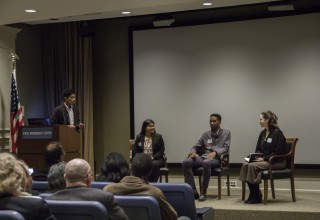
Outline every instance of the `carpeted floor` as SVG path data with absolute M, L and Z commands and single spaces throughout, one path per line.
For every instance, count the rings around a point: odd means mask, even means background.
M 256 218 L 263 219 L 278 219 L 285 220 L 306 219 L 311 220 L 315 219 L 320 220 L 320 185 L 318 176 L 297 176 L 295 181 L 296 185 L 296 202 L 292 202 L 289 180 L 283 181 L 275 181 L 275 194 L 276 198 L 272 199 L 270 188 L 268 202 L 266 205 L 262 204 L 258 204 L 252 205 L 243 203 L 241 199 L 241 186 L 238 181 L 237 187 L 231 187 L 231 195 L 227 196 L 226 186 L 222 188 L 222 196 L 221 200 L 218 200 L 217 195 L 216 177 L 211 179 L 208 191 L 208 199 L 204 202 L 195 201 L 197 208 L 206 207 L 213 207 L 215 211 L 215 220 L 234 219 L 232 220 L 252 219 Z M 183 182 L 183 176 L 177 173 L 169 176 L 169 182 L 175 182 L 179 183 Z M 229 177 L 232 179 L 237 180 L 237 175 Z M 248 195 L 248 188 L 247 193 L 246 198 Z

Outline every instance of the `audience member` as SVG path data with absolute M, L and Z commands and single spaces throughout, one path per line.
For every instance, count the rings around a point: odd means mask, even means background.
M 161 214 L 161 219 L 166 220 L 177 220 L 177 214 L 173 207 L 167 202 L 165 197 L 161 190 L 153 185 L 149 185 L 146 176 L 151 170 L 152 164 L 152 160 L 149 154 L 139 153 L 133 158 L 131 166 L 132 176 L 126 176 L 118 183 L 110 184 L 105 187 L 104 190 L 105 191 L 114 193 L 116 195 L 148 195 L 152 196 L 158 200 L 160 208 Z
M 164 154 L 165 148 L 163 139 L 161 134 L 156 133 L 155 128 L 155 124 L 153 120 L 149 119 L 148 119 L 143 122 L 140 134 L 138 134 L 135 140 L 133 147 L 132 154 L 132 159 L 138 153 L 144 153 L 150 155 L 152 159 L 152 168 L 151 172 L 147 175 L 149 182 L 157 182 L 159 178 L 160 174 L 160 168 L 164 166 Z
M 211 173 L 211 169 L 219 166 L 219 162 L 221 154 L 228 153 L 230 145 L 231 139 L 231 135 L 230 131 L 226 129 L 222 129 L 220 126 L 221 122 L 221 116 L 218 114 L 210 114 L 210 124 L 211 130 L 203 133 L 202 135 L 194 147 L 192 147 L 190 152 L 187 158 L 182 163 L 184 174 L 185 182 L 192 186 L 194 192 L 194 196 L 196 200 L 198 197 L 200 202 L 206 200 L 207 189 L 209 184 Z M 201 189 L 202 189 L 201 194 L 199 199 L 199 194 L 196 189 L 192 168 L 200 167 L 201 166 L 203 167 L 202 180 L 203 178 Z
M 56 220 L 56 219 L 49 210 L 46 202 L 42 199 L 37 197 L 33 197 L 25 196 L 25 191 L 28 186 L 25 178 L 24 169 L 22 166 L 23 164 L 10 156 L 6 158 L 1 155 L 0 164 L 0 210 L 13 210 L 18 212 L 27 220 Z
M 50 168 L 48 175 L 48 178 L 49 190 L 52 194 L 53 193 L 57 191 L 62 190 L 66 188 L 66 185 L 64 177 L 66 164 L 63 160 L 62 162 L 55 164 L 53 164 Z
M 250 192 L 248 199 L 243 203 L 252 204 L 262 203 L 262 195 L 258 185 L 261 183 L 261 174 L 263 170 L 268 170 L 270 165 L 268 160 L 272 156 L 277 154 L 281 154 L 285 153 L 284 148 L 286 144 L 286 140 L 282 132 L 279 127 L 277 122 L 278 118 L 274 113 L 270 111 L 260 113 L 260 125 L 263 129 L 260 133 L 257 143 L 255 151 L 257 153 L 261 153 L 264 155 L 251 162 L 252 163 L 244 162 L 241 168 L 240 173 L 239 180 L 247 182 Z M 272 167 L 274 169 L 284 169 L 286 166 L 286 160 L 278 159 L 273 162 Z
M 49 170 L 52 165 L 60 162 L 63 161 L 65 154 L 64 150 L 60 142 L 51 142 L 46 146 L 44 154 L 45 164 L 44 168 L 36 169 L 32 174 L 32 179 L 38 181 L 47 181 L 47 176 L 49 172 Z
M 17 162 L 21 167 L 23 171 L 23 178 L 21 184 L 22 189 L 21 194 L 22 195 L 27 196 L 38 195 L 39 193 L 38 191 L 32 190 L 31 191 L 32 183 L 32 179 L 29 173 L 29 168 L 27 164 L 23 161 L 22 160 L 18 160 Z
M 129 166 L 122 154 L 116 152 L 112 152 L 106 157 L 104 162 L 101 168 L 101 172 L 100 176 L 98 180 L 100 181 L 113 182 L 118 182 L 125 176 L 131 175 L 130 174 Z
M 122 209 L 118 205 L 112 193 L 106 192 L 102 190 L 94 188 L 89 188 L 93 179 L 93 175 L 89 164 L 87 161 L 78 158 L 70 161 L 66 164 L 65 173 L 65 179 L 67 188 L 56 192 L 50 196 L 45 199 L 48 200 L 63 200 L 86 201 L 95 201 L 99 202 L 105 206 L 107 210 L 109 219 L 116 220 L 128 219 L 128 218 Z

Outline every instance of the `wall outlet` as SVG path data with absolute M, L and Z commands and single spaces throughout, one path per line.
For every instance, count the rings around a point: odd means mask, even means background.
M 230 187 L 237 187 L 237 180 L 230 180 L 229 185 L 230 183 Z M 227 181 L 223 182 L 225 183 L 225 186 L 227 186 Z

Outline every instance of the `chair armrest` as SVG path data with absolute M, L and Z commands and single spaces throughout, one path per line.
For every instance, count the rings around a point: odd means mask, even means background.
M 221 154 L 220 156 L 220 160 L 224 160 L 228 158 L 229 157 L 229 153 L 224 153 L 226 154 Z
M 281 155 L 274 155 L 269 158 L 269 159 L 268 161 L 271 165 L 272 163 L 275 159 L 281 159 L 292 158 L 292 155 L 290 154 L 285 154 Z
M 226 166 L 229 167 L 229 153 L 224 153 L 226 154 L 221 154 L 220 157 L 220 164 L 221 168 Z

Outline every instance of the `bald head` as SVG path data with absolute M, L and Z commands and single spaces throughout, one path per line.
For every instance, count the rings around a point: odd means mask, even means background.
M 65 171 L 65 177 L 67 186 L 83 184 L 84 183 L 87 185 L 85 186 L 90 186 L 92 179 L 91 168 L 88 162 L 82 159 L 78 158 L 77 158 L 70 161 L 66 164 Z

